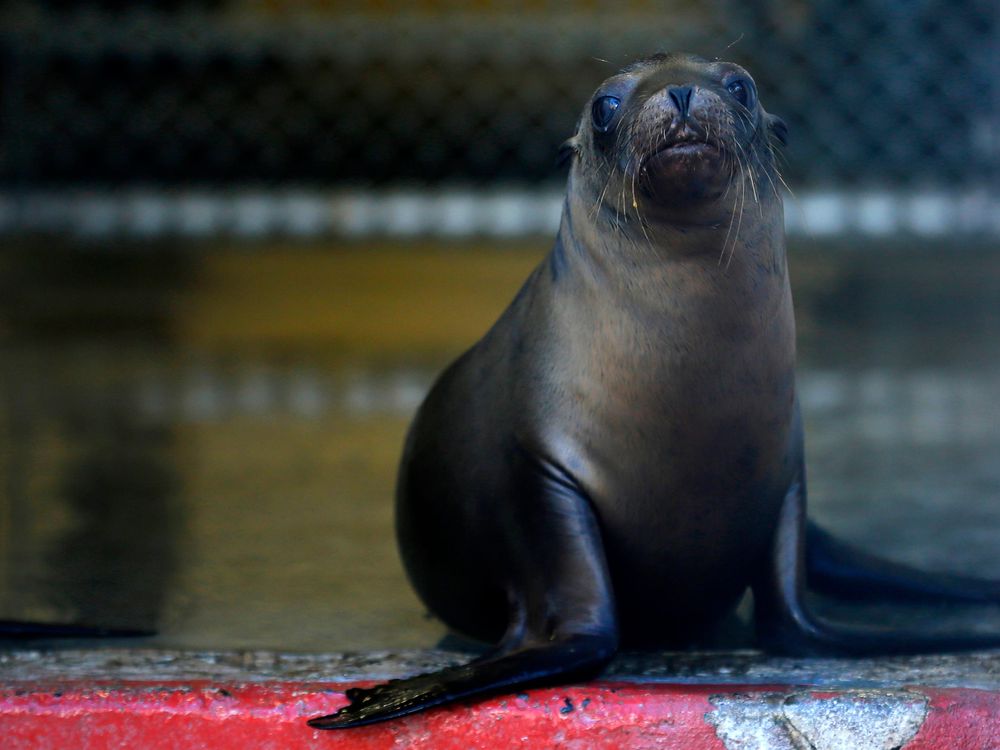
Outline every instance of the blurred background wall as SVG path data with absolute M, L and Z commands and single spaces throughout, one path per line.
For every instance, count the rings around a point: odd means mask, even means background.
M 441 635 L 440 625 L 424 617 L 396 558 L 391 519 L 394 475 L 408 420 L 438 372 L 487 329 L 552 242 L 566 178 L 555 157 L 595 86 L 620 66 L 657 50 L 681 49 L 740 61 L 756 76 L 764 105 L 791 125 L 784 174 L 796 195 L 785 202 L 799 338 L 798 389 L 807 424 L 812 513 L 859 543 L 913 563 L 1000 576 L 1000 418 L 1000 205 L 1000 9 L 994 0 L 594 0 L 574 2 L 260 0 L 170 1 L 0 0 L 0 616 L 156 627 L 160 644 L 334 649 L 429 646 Z
M 63 231 L 82 235 L 345 234 L 546 234 L 557 222 L 562 174 L 554 165 L 557 145 L 572 133 L 580 108 L 598 82 L 621 65 L 657 50 L 686 50 L 740 61 L 754 73 L 767 108 L 787 119 L 792 133 L 785 178 L 803 201 L 788 217 L 791 231 L 930 234 L 1000 231 L 994 191 L 1000 174 L 1000 63 L 997 52 L 1000 10 L 992 0 L 646 0 L 356 2 L 333 0 L 212 0 L 177 2 L 85 2 L 15 0 L 3 3 L 0 103 L 0 231 Z

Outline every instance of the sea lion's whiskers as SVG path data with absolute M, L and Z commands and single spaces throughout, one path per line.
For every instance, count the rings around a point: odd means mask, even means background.
M 722 196 L 721 200 L 724 201 L 729 197 L 729 193 L 732 189 L 736 181 L 736 174 L 737 160 L 734 155 L 727 153 L 722 166 L 726 173 L 726 189 L 722 192 Z
M 739 165 L 739 156 L 734 150 L 727 148 L 724 152 L 724 157 L 723 168 L 727 177 L 726 184 L 726 188 L 722 196 L 722 200 L 726 200 L 733 189 L 736 181 L 737 169 Z
M 738 237 L 738 229 L 736 235 L 732 235 L 737 216 L 736 205 L 734 200 L 734 205 L 726 235 L 718 258 L 717 265 L 721 267 L 723 260 L 726 256 L 729 245 L 731 235 L 733 239 L 734 247 Z M 727 193 L 737 183 L 745 188 L 742 164 L 737 153 L 733 151 L 733 166 L 739 168 L 740 172 L 740 180 L 735 180 L 735 169 L 727 187 Z
M 773 194 L 776 200 L 780 201 L 781 197 L 776 183 L 771 173 L 777 173 L 773 163 L 773 154 L 769 143 L 765 145 L 771 157 L 770 164 L 764 164 L 762 159 L 758 156 L 758 162 L 764 174 L 767 178 L 772 189 Z
M 747 195 L 746 184 L 744 183 L 741 189 L 741 202 L 736 231 L 733 240 L 726 266 L 726 269 L 728 269 L 735 255 L 741 234 L 743 220 L 745 213 L 746 193 Z
M 613 176 L 613 172 L 609 172 L 604 184 L 604 186 L 594 203 L 591 210 L 588 213 L 588 217 L 592 220 L 596 217 L 600 209 L 604 202 L 607 192 L 610 187 Z
M 742 40 L 745 36 L 745 32 L 741 32 L 737 38 L 727 45 L 725 49 L 728 50 L 734 46 Z
M 763 141 L 766 136 L 760 127 L 759 123 L 755 123 L 750 113 L 744 109 L 736 110 L 736 115 L 741 118 L 746 125 L 750 130 L 750 136 L 748 140 L 748 146 L 752 147 L 752 152 L 755 157 L 754 163 L 763 169 L 763 164 L 759 157 L 759 150 L 763 144 Z M 751 186 L 754 190 L 756 198 L 756 187 L 753 183 Z M 756 170 L 751 169 L 751 180 Z M 749 162 L 749 156 L 748 155 L 748 167 L 753 167 Z M 771 147 L 768 141 L 767 146 Z M 737 139 L 737 143 L 742 148 Z
M 746 152 L 743 146 L 737 140 L 735 142 L 738 148 L 743 155 L 746 163 L 747 169 L 746 173 L 749 181 L 752 193 L 760 215 L 762 218 L 763 214 L 762 209 L 756 187 L 754 173 L 755 171 L 749 155 Z
M 724 270 L 728 271 L 735 253 L 739 240 L 742 224 L 743 215 L 745 207 L 746 189 L 746 177 L 742 174 L 743 169 L 741 164 L 741 175 L 743 178 L 740 182 L 740 206 L 738 216 L 736 231 L 734 235 L 728 258 Z
M 592 220 L 595 218 L 603 202 L 610 185 L 611 179 L 610 174 L 607 180 L 606 180 L 603 188 L 598 197 L 595 201 L 590 211 L 588 211 L 588 218 Z
M 630 175 L 638 165 L 640 157 L 635 141 L 637 140 L 637 125 L 633 123 L 622 129 L 623 133 L 627 133 L 627 137 L 625 150 L 626 156 L 624 171 L 624 175 Z M 635 218 L 641 221 L 633 190 L 631 208 L 628 202 L 628 183 L 624 178 L 621 182 L 621 201 L 626 217 L 630 215 L 630 208 L 635 210 Z
M 730 191 L 734 186 L 736 175 L 736 168 L 739 164 L 739 154 L 731 148 L 727 147 L 724 151 L 728 166 L 728 177 L 727 186 L 723 198 L 728 197 Z M 734 124 L 731 113 L 727 112 L 724 121 L 721 117 L 718 125 L 720 133 L 720 141 L 723 140 L 728 144 L 730 141 L 735 142 L 735 137 Z M 728 139 L 722 139 L 721 131 L 722 132 L 723 121 L 728 127 Z
M 797 200 L 797 197 L 794 192 L 784 179 L 781 171 L 776 165 L 775 169 L 775 173 L 777 177 L 792 198 Z
M 628 198 L 628 180 L 623 178 L 620 182 L 621 192 L 621 203 L 623 214 L 627 220 L 632 221 L 632 216 L 631 209 L 637 207 L 629 205 Z M 626 159 L 624 176 L 627 176 L 633 160 L 632 151 L 630 148 Z
M 620 217 L 627 214 L 624 190 L 621 190 L 614 208 L 616 217 Z M 615 150 L 622 148 L 623 142 L 628 150 L 628 143 L 625 137 L 625 132 L 630 132 L 630 128 L 622 127 L 617 130 L 615 144 Z M 606 195 L 608 189 L 610 188 L 612 180 L 616 177 L 615 170 L 609 170 L 604 190 L 601 195 Z M 619 218 L 616 222 L 616 231 L 622 231 Z
M 794 191 L 785 180 L 783 176 L 780 162 L 785 160 L 784 154 L 774 148 L 773 144 L 769 139 L 767 145 L 771 158 L 772 171 L 774 175 L 796 204 L 796 207 L 801 211 L 801 205 Z M 780 199 L 780 192 L 775 187 L 775 195 Z
M 776 199 L 780 200 L 780 194 L 776 183 L 772 176 L 772 170 L 764 169 L 763 171 L 771 187 L 773 195 Z
M 730 221 L 727 229 L 727 233 L 722 244 L 719 257 L 717 261 L 717 266 L 721 267 L 723 259 L 726 253 L 726 249 L 735 223 L 736 214 L 735 209 L 730 215 Z
M 650 251 L 654 250 L 652 241 L 647 232 L 644 218 L 641 213 L 637 200 L 635 188 L 636 172 L 635 170 L 631 170 L 631 182 L 632 204 L 635 209 L 640 228 L 645 238 L 648 245 Z

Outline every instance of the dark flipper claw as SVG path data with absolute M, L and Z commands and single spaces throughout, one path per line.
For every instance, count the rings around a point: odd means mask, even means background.
M 345 694 L 351 703 L 334 714 L 310 719 L 307 724 L 318 729 L 332 729 L 359 726 L 404 715 L 423 708 L 435 706 L 449 699 L 444 685 L 440 681 L 440 675 L 423 675 L 406 680 L 399 680 L 377 685 L 367 689 L 351 688 Z

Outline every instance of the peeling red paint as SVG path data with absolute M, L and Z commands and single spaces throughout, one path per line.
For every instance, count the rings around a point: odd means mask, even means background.
M 920 689 L 930 700 L 930 709 L 921 730 L 913 740 L 907 744 L 905 750 L 951 750 L 968 748 L 978 750 L 1000 750 L 1000 691 L 961 689 Z
M 115 682 L 74 681 L 57 683 L 0 683 L 0 746 L 6 750 L 63 748 L 104 749 L 131 747 L 155 750 L 170 748 L 260 749 L 304 747 L 380 750 L 395 747 L 449 749 L 513 747 L 530 748 L 647 748 L 682 747 L 686 750 L 726 750 L 705 715 L 715 710 L 709 698 L 720 695 L 765 695 L 794 688 L 686 685 L 598 682 L 585 685 L 534 690 L 466 705 L 448 707 L 373 726 L 341 731 L 315 731 L 303 723 L 308 717 L 331 712 L 346 703 L 341 691 L 348 685 L 308 683 Z M 920 691 L 932 700 L 926 723 L 905 750 L 1000 749 L 1000 692 L 957 689 Z M 837 696 L 838 691 L 825 691 L 821 695 Z

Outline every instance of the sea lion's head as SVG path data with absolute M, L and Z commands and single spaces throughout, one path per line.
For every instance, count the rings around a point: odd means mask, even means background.
M 574 160 L 572 179 L 597 208 L 609 209 L 619 221 L 637 217 L 650 224 L 661 222 L 678 225 L 718 224 L 737 211 L 763 200 L 778 198 L 773 145 L 785 141 L 785 123 L 762 108 L 753 78 L 740 65 L 683 54 L 658 54 L 626 67 L 600 85 L 586 105 L 575 135 L 564 145 Z

